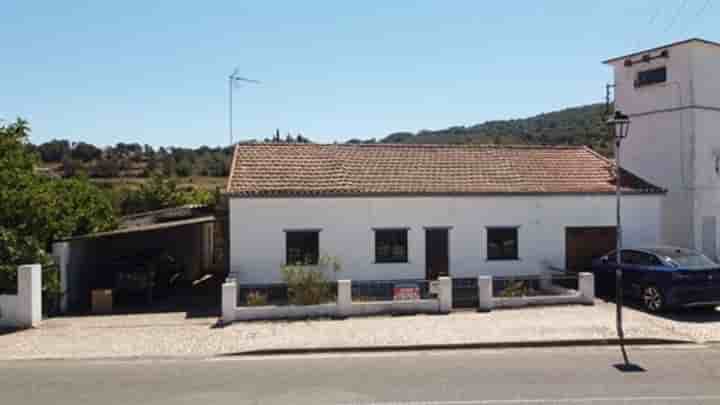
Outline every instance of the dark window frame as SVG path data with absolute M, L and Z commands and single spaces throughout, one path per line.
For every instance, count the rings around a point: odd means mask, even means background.
M 285 262 L 287 266 L 304 265 L 318 265 L 319 261 L 319 248 L 320 242 L 319 240 L 320 230 L 316 229 L 300 229 L 296 230 L 285 230 Z M 300 250 L 299 254 L 291 251 L 296 249 Z
M 374 243 L 375 263 L 409 263 L 409 228 L 374 228 Z M 399 249 L 401 253 L 395 253 Z M 382 252 L 388 250 L 387 254 Z
M 635 83 L 635 88 L 649 86 L 653 85 L 667 82 L 667 67 L 665 66 L 655 68 L 641 71 L 637 72 Z
M 486 257 L 488 261 L 515 261 L 520 260 L 519 253 L 519 226 L 494 226 L 486 228 Z M 504 241 L 499 244 L 494 242 L 503 241 L 511 240 L 515 241 L 512 247 L 506 247 Z M 497 232 L 506 234 L 505 236 L 513 235 L 515 238 L 501 238 L 502 235 L 492 235 Z M 491 246 L 496 244 L 500 247 L 498 248 Z

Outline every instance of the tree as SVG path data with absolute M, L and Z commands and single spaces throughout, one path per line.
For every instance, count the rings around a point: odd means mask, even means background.
M 82 142 L 78 142 L 72 149 L 70 155 L 73 159 L 80 160 L 84 162 L 89 162 L 98 159 L 102 156 L 102 150 L 93 145 Z
M 66 156 L 70 154 L 71 149 L 69 141 L 65 140 L 59 140 L 55 139 L 51 141 L 44 143 L 38 146 L 37 149 L 43 162 L 59 162 Z
M 104 193 L 84 178 L 67 179 L 55 179 L 35 174 L 35 167 L 38 162 L 37 156 L 27 148 L 27 137 L 30 131 L 26 121 L 19 119 L 14 123 L 0 126 L 0 210 L 0 274 L 0 283 L 11 283 L 17 265 L 30 263 L 45 263 L 49 260 L 44 251 L 49 250 L 51 242 L 59 238 L 114 229 L 117 226 L 110 201 Z M 15 287 L 7 284 L 0 285 L 0 289 Z
M 120 173 L 121 169 L 120 164 L 115 158 L 111 157 L 107 157 L 96 162 L 91 174 L 95 177 L 105 178 L 109 178 L 118 177 Z
M 177 175 L 176 174 L 176 167 L 177 165 L 174 157 L 169 155 L 162 160 L 162 170 L 164 175 L 169 177 Z
M 181 189 L 175 180 L 171 179 L 165 179 L 160 176 L 154 176 L 148 181 L 144 183 L 136 190 L 129 191 L 126 198 L 121 204 L 121 209 L 124 214 L 130 214 L 140 212 L 149 211 L 189 204 L 212 204 L 214 197 L 209 191 L 199 190 L 192 188 Z
M 176 172 L 177 176 L 182 177 L 187 177 L 192 175 L 193 171 L 193 166 L 191 162 L 187 159 L 181 159 L 177 164 L 176 168 Z

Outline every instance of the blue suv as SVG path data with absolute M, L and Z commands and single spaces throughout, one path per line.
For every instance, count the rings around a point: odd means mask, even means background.
M 644 248 L 622 249 L 621 254 L 621 267 L 623 271 L 623 284 L 624 296 L 640 300 L 645 309 L 651 312 L 659 312 L 670 308 L 720 305 L 720 266 L 699 252 L 690 249 L 675 247 Z M 616 265 L 616 253 L 613 251 L 595 260 L 592 266 L 599 292 L 613 291 Z

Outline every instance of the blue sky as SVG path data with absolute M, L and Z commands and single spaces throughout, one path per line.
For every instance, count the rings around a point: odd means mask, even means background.
M 492 119 L 518 118 L 565 107 L 602 101 L 604 84 L 611 79 L 610 70 L 599 63 L 607 58 L 693 36 L 720 41 L 720 3 L 705 0 L 569 1 L 311 1 L 31 1 L 5 0 L 0 8 L 0 118 L 8 120 L 20 116 L 29 120 L 33 129 L 31 141 L 39 143 L 56 137 L 105 145 L 126 142 L 181 146 L 224 145 L 228 144 L 227 77 L 236 65 L 244 76 L 263 81 L 261 85 L 245 85 L 235 90 L 235 139 L 266 138 L 278 128 L 283 132 L 301 133 L 317 142 L 376 137 L 403 130 L 437 129 L 455 125 L 470 125 Z

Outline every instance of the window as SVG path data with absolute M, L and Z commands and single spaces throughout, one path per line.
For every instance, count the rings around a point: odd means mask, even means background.
M 388 229 L 386 230 L 375 230 L 375 251 L 376 263 L 408 263 L 408 241 L 407 239 L 408 229 Z
M 635 82 L 635 87 L 645 86 L 660 83 L 666 82 L 667 78 L 667 71 L 666 67 L 659 68 L 643 71 L 638 72 L 636 81 Z
M 319 231 L 286 231 L 286 265 L 314 265 L 318 264 L 319 252 Z
M 650 254 L 644 253 L 639 253 L 638 257 L 637 258 L 637 263 L 638 265 L 647 266 L 660 266 L 661 264 L 660 260 L 655 256 Z
M 661 265 L 660 261 L 658 260 L 656 256 L 646 253 L 637 251 L 627 250 L 623 250 L 621 256 L 623 264 L 635 265 L 642 266 L 657 266 Z
M 518 260 L 518 228 L 487 228 L 487 260 Z

